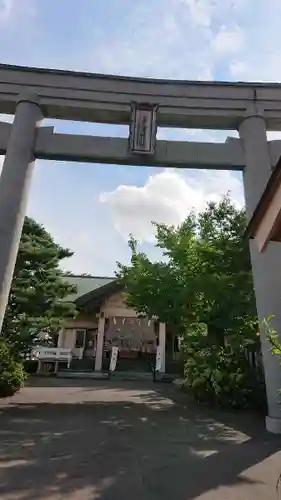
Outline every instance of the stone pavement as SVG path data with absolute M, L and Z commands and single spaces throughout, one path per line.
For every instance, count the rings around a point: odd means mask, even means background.
M 15 397 L 0 402 L 0 500 L 123 500 L 127 499 L 140 500 L 273 500 L 277 499 L 276 482 L 281 469 L 281 439 L 266 433 L 260 419 L 252 415 L 241 413 L 231 414 L 203 409 L 187 403 L 187 397 L 170 385 L 130 382 L 35 379 Z

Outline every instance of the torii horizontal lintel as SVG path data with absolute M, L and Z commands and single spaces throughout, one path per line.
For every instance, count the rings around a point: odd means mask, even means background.
M 131 153 L 128 144 L 128 139 L 120 138 L 65 134 L 54 133 L 54 127 L 41 127 L 38 131 L 35 147 L 35 158 L 49 160 L 130 165 L 143 166 L 152 166 L 180 168 L 218 169 L 241 170 L 244 166 L 244 154 L 240 141 L 235 139 L 229 141 L 225 143 L 204 143 L 184 141 L 171 141 L 157 140 L 155 154 L 148 157 Z M 12 124 L 6 123 L 0 123 L 0 154 L 4 155 L 6 151 Z

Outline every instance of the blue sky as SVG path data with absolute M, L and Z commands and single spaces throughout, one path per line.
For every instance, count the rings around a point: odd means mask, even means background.
M 0 0 L 0 62 L 4 63 L 136 76 L 183 79 L 265 81 L 281 81 L 280 27 L 281 0 L 139 0 L 135 2 L 126 0 Z M 240 174 L 225 172 L 144 168 L 37 161 L 27 213 L 46 226 L 58 242 L 72 249 L 76 254 L 64 265 L 76 273 L 87 272 L 98 275 L 112 275 L 118 260 L 126 263 L 129 256 L 126 240 L 130 231 L 141 240 L 143 249 L 154 257 L 152 220 L 178 224 L 192 208 L 200 211 L 208 199 L 217 199 L 229 190 L 236 203 L 243 205 L 243 192 Z M 128 137 L 128 127 L 81 124 L 47 120 L 60 132 Z M 159 130 L 159 137 L 175 140 L 224 141 L 227 134 L 215 131 Z

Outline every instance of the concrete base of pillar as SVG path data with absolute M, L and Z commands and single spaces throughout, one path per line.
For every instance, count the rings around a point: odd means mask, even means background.
M 281 415 L 280 418 L 271 417 L 267 416 L 266 419 L 266 427 L 267 431 L 272 433 L 275 434 L 281 434 Z

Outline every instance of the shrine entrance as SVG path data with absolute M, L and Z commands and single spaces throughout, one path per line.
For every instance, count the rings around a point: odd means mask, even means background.
M 105 323 L 104 342 L 104 358 L 109 358 L 112 346 L 118 347 L 118 355 L 117 370 L 129 370 L 151 372 L 153 363 L 155 362 L 156 351 L 158 343 L 158 330 L 157 332 L 158 323 L 147 318 L 127 317 L 113 317 L 108 319 Z
M 267 130 L 281 130 L 281 84 L 170 81 L 122 77 L 64 71 L 0 65 L 0 113 L 15 114 L 14 124 L 0 123 L 0 153 L 5 156 L 0 182 L 0 328 L 3 321 L 13 274 L 26 209 L 29 187 L 36 158 L 56 160 L 106 163 L 130 165 L 151 165 L 165 167 L 243 170 L 247 215 L 251 218 L 271 173 L 281 154 L 281 141 L 267 141 Z M 252 240 L 250 247 L 257 306 L 260 323 L 270 315 L 275 314 L 275 328 L 281 335 L 281 309 L 280 305 L 281 289 L 281 252 L 279 243 L 270 243 L 264 252 L 260 253 Z M 50 118 L 79 121 L 130 125 L 129 139 L 57 134 L 53 127 L 40 127 L 43 118 Z M 277 361 L 271 354 L 265 332 L 261 329 L 261 335 L 269 414 L 266 421 L 268 430 L 281 433 L 281 413 L 278 391 L 281 386 L 281 372 Z M 213 143 L 177 142 L 156 140 L 156 127 L 169 127 L 238 130 L 240 139 L 228 139 L 224 144 Z

